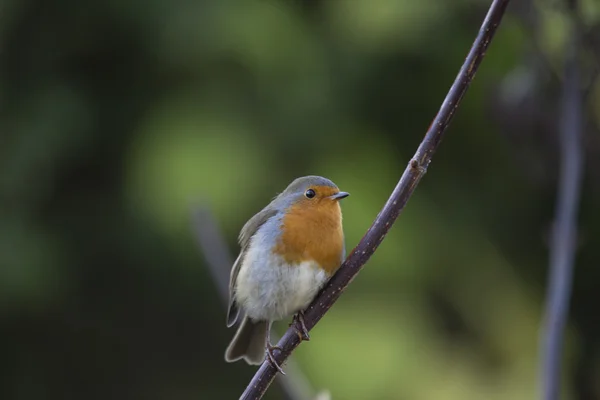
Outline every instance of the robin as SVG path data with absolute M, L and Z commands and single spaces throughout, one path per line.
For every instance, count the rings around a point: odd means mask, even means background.
M 243 358 L 249 365 L 260 365 L 266 357 L 280 373 L 284 372 L 274 359 L 273 350 L 278 348 L 270 344 L 270 330 L 273 322 L 294 314 L 293 324 L 302 340 L 309 340 L 308 331 L 304 323 L 303 312 L 319 291 L 337 270 L 345 257 L 345 249 L 340 200 L 350 195 L 346 192 L 342 192 L 331 180 L 318 176 L 305 176 L 295 180 L 267 206 L 253 217 L 243 226 L 238 239 L 241 250 L 231 270 L 229 290 L 230 294 L 226 326 L 231 327 L 238 319 L 240 312 L 244 313 L 243 319 L 225 354 L 225 360 L 230 363 Z

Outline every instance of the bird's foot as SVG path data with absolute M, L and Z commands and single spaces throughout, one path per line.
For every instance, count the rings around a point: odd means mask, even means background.
M 279 350 L 277 351 L 282 352 L 282 349 L 278 346 L 274 346 L 269 343 L 267 343 L 266 348 L 266 357 L 273 367 L 277 369 L 282 375 L 286 375 L 285 373 L 275 359 L 273 352 L 275 350 Z
M 294 313 L 293 322 L 289 325 L 292 326 L 293 324 L 300 341 L 309 341 L 310 337 L 304 319 L 304 313 L 302 310 L 295 314 Z

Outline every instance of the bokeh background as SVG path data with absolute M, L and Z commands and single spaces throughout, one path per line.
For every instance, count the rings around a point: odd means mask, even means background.
M 352 250 L 384 204 L 431 122 L 467 53 L 490 3 L 478 0 L 193 1 L 187 0 L 3 0 L 0 4 L 0 339 L 0 398 L 8 400 L 43 399 L 235 399 L 256 370 L 242 363 L 226 364 L 222 355 L 235 330 L 225 327 L 225 310 L 194 233 L 191 210 L 199 203 L 210 210 L 233 257 L 237 251 L 236 236 L 243 223 L 297 176 L 318 173 L 352 194 L 343 204 L 347 248 Z M 328 389 L 334 399 L 530 399 L 536 397 L 538 352 L 558 168 L 557 133 L 565 43 L 570 21 L 562 1 L 514 1 L 426 176 L 393 229 L 363 271 L 292 357 L 313 389 Z M 585 34 L 581 63 L 585 110 L 586 171 L 579 215 L 579 244 L 563 371 L 565 399 L 600 399 L 600 208 L 600 80 L 595 80 L 600 51 L 600 1 L 580 0 L 580 22 Z M 265 398 L 285 398 L 275 384 Z M 275 326 L 281 334 L 288 321 Z

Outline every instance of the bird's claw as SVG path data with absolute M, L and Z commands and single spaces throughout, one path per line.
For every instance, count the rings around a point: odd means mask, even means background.
M 309 341 L 310 337 L 304 319 L 304 311 L 300 311 L 293 316 L 293 322 L 289 325 L 292 326 L 293 324 L 300 341 Z
M 285 373 L 275 359 L 274 355 L 273 354 L 273 350 L 277 350 L 281 352 L 282 352 L 282 349 L 278 346 L 273 346 L 268 343 L 267 342 L 266 351 L 266 357 L 273 367 L 277 369 L 279 373 L 283 374 L 281 375 L 286 375 Z

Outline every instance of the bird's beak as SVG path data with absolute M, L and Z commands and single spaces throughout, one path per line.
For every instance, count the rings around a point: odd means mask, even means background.
M 350 195 L 349 193 L 340 191 L 340 192 L 337 193 L 330 196 L 328 197 L 331 198 L 333 200 L 340 200 L 349 196 Z

